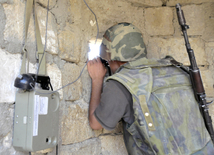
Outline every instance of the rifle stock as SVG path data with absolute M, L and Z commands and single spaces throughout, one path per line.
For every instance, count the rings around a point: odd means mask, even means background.
M 192 50 L 188 39 L 187 30 L 189 27 L 190 26 L 186 25 L 186 19 L 185 21 L 183 10 L 181 10 L 181 6 L 178 2 L 178 4 L 176 4 L 176 10 L 179 24 L 181 27 L 183 34 L 185 42 L 185 44 L 189 58 L 190 62 L 189 72 L 192 85 L 194 93 L 196 99 L 199 104 L 199 107 L 207 129 L 211 137 L 213 144 L 214 142 L 214 133 L 212 124 L 212 120 L 209 114 L 208 108 L 206 100 L 206 96 L 199 68 L 198 68 L 194 54 L 193 48 Z

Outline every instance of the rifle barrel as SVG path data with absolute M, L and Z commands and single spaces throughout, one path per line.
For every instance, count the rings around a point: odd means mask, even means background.
M 209 133 L 213 143 L 214 143 L 214 132 L 212 124 L 212 120 L 209 114 L 208 110 L 208 106 L 207 106 L 205 90 L 204 89 L 202 80 L 199 68 L 198 69 L 197 63 L 195 58 L 193 48 L 192 50 L 188 39 L 187 30 L 189 27 L 190 26 L 186 25 L 185 16 L 184 18 L 183 10 L 181 10 L 181 5 L 178 3 L 176 6 L 177 15 L 179 24 L 180 24 L 183 34 L 185 42 L 185 44 L 189 58 L 190 62 L 190 68 L 189 72 L 192 85 L 195 97 L 199 104 L 199 108 L 200 110 L 205 123 L 206 128 Z

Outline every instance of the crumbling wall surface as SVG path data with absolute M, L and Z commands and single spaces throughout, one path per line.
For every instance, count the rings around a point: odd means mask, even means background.
M 120 122 L 114 131 L 101 130 L 95 131 L 90 128 L 88 120 L 88 111 L 91 88 L 91 80 L 87 71 L 87 67 L 83 70 L 86 64 L 89 40 L 96 37 L 97 33 L 96 22 L 94 16 L 87 7 L 83 0 L 50 0 L 48 19 L 47 42 L 46 54 L 47 64 L 47 74 L 50 76 L 54 90 L 55 90 L 77 79 L 82 72 L 81 77 L 73 84 L 59 91 L 60 95 L 60 112 L 59 155 L 80 155 L 84 154 L 105 155 L 125 155 L 127 154 L 123 140 L 121 124 Z M 176 3 L 181 3 L 186 18 L 187 24 L 191 26 L 188 31 L 190 43 L 195 52 L 196 59 L 200 68 L 208 100 L 214 99 L 214 0 L 142 0 L 107 0 L 105 1 L 85 0 L 97 16 L 99 27 L 99 39 L 107 28 L 119 22 L 129 22 L 134 24 L 142 31 L 147 49 L 149 58 L 153 58 L 160 59 L 169 54 L 185 65 L 189 65 L 188 56 L 178 22 L 175 7 Z M 19 73 L 22 56 L 22 49 L 24 41 L 24 17 L 26 0 L 0 0 L 0 76 L 1 85 L 0 90 L 0 154 L 6 154 L 27 155 L 29 152 L 24 152 L 16 151 L 12 145 L 14 104 L 16 90 L 13 85 L 15 79 Z M 36 73 L 35 42 L 35 35 L 33 17 L 31 18 L 26 46 L 30 59 L 30 72 Z M 36 7 L 43 45 L 45 42 L 47 0 L 36 0 Z M 41 152 L 32 153 L 36 155 L 45 154 L 56 154 L 55 147 Z M 214 107 L 210 104 L 210 112 L 214 120 Z

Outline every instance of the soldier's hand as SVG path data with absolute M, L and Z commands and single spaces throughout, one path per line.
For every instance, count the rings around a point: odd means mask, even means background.
M 95 58 L 95 59 L 88 61 L 87 66 L 89 74 L 93 81 L 94 80 L 103 80 L 107 70 L 106 69 L 102 63 L 100 59 L 101 58 Z

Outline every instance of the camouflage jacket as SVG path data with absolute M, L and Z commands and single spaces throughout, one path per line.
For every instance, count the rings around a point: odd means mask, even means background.
M 197 155 L 209 155 L 214 154 L 214 148 L 210 137 L 207 131 L 202 117 L 199 110 L 198 105 L 194 97 L 188 74 L 185 73 L 181 70 L 171 65 L 169 61 L 165 59 L 159 60 L 159 61 L 143 58 L 132 62 L 127 63 L 119 68 L 116 74 L 107 78 L 107 80 L 111 79 L 116 80 L 123 84 L 129 91 L 132 95 L 135 120 L 133 124 L 129 124 L 125 123 L 124 138 L 127 149 L 129 154 L 137 155 L 141 154 L 158 155 L 188 155 L 192 154 Z

